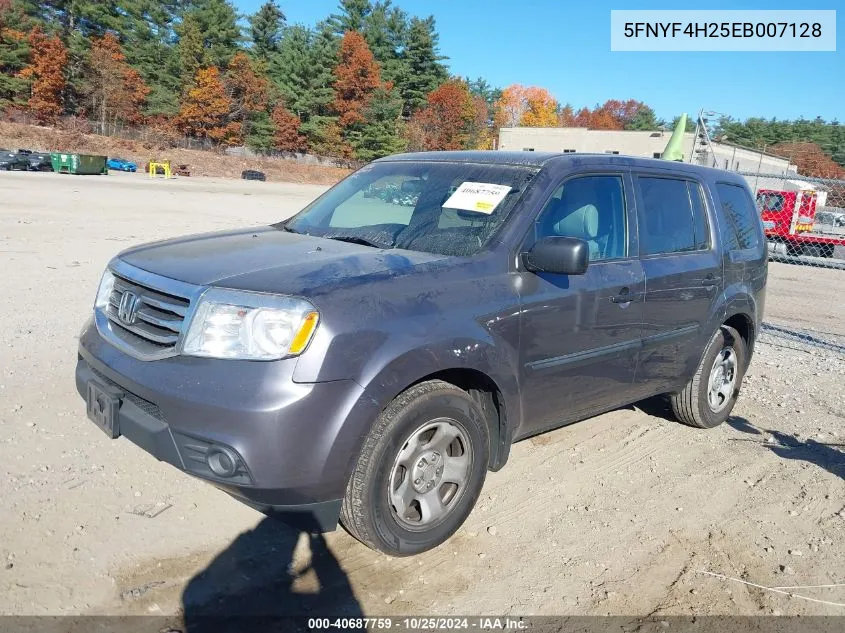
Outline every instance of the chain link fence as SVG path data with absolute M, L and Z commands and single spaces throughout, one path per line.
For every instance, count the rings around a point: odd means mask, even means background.
M 770 261 L 768 287 L 763 329 L 760 340 L 771 344 L 817 352 L 821 350 L 845 357 L 845 180 L 802 176 L 797 173 L 772 174 L 741 171 L 755 195 L 767 237 Z

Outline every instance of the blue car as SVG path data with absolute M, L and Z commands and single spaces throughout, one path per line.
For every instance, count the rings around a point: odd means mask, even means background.
M 122 159 L 116 158 L 110 158 L 107 162 L 107 166 L 109 170 L 115 170 L 127 172 L 137 172 L 137 165 L 130 161 Z

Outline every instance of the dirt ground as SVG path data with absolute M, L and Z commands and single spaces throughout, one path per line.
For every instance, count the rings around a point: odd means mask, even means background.
M 300 534 L 258 514 L 211 487 L 153 459 L 126 440 L 110 441 L 88 421 L 73 381 L 78 331 L 89 313 L 97 283 L 108 258 L 130 244 L 187 233 L 269 222 L 288 216 L 322 191 L 320 186 L 199 179 L 149 181 L 141 176 L 78 177 L 50 174 L 0 173 L 0 268 L 3 272 L 0 346 L 0 614 L 195 614 L 223 612 L 395 615 L 472 614 L 816 614 L 845 615 L 845 415 L 841 396 L 845 370 L 844 357 L 800 346 L 778 335 L 767 335 L 758 348 L 732 421 L 712 431 L 693 430 L 672 421 L 661 401 L 649 401 L 516 444 L 506 469 L 489 475 L 477 508 L 454 538 L 436 550 L 414 558 L 394 559 L 372 552 L 341 531 L 318 537 Z M 841 327 L 845 271 L 804 269 L 773 263 L 767 309 L 774 322 L 821 329 Z

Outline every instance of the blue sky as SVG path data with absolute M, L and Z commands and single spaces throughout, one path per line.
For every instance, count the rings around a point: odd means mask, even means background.
M 441 38 L 441 49 L 453 74 L 473 77 L 482 76 L 500 88 L 512 83 L 545 86 L 560 102 L 589 107 L 612 98 L 641 100 L 652 106 L 659 116 L 669 120 L 684 111 L 695 114 L 701 107 L 742 119 L 752 116 L 787 118 L 820 116 L 845 123 L 845 49 L 842 0 L 818 0 L 808 5 L 780 0 L 761 2 L 707 2 L 701 9 L 837 9 L 838 50 L 834 52 L 700 53 L 610 52 L 610 9 L 667 9 L 690 8 L 679 2 L 624 2 L 553 0 L 525 0 L 505 3 L 498 0 L 393 0 L 411 15 L 434 15 Z M 337 10 L 337 0 L 277 0 L 290 22 L 311 25 Z M 252 13 L 264 0 L 234 0 L 241 13 Z

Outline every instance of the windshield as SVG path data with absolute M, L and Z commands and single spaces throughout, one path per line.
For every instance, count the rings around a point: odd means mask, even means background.
M 399 248 L 446 255 L 469 256 L 481 251 L 504 221 L 538 169 L 503 165 L 398 161 L 370 164 L 348 177 L 287 222 L 276 226 L 290 231 L 384 248 Z

